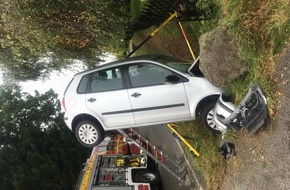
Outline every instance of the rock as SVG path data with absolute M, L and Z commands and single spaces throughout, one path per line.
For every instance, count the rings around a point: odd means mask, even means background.
M 223 87 L 233 80 L 243 75 L 248 71 L 247 67 L 247 63 L 245 58 L 241 58 L 238 54 L 238 48 L 234 40 L 233 36 L 228 33 L 226 27 L 222 26 L 218 26 L 217 28 L 210 32 L 206 33 L 201 36 L 199 40 L 200 46 L 200 69 L 208 80 L 214 85 L 219 87 Z

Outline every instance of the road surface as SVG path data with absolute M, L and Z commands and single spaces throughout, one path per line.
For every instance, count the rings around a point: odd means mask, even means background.
M 186 190 L 200 189 L 197 181 L 193 175 L 191 166 L 188 163 L 184 156 L 183 150 L 181 149 L 180 144 L 174 137 L 171 132 L 166 125 L 157 125 L 159 126 L 145 127 L 139 128 L 137 129 L 143 137 L 147 138 L 150 142 L 160 149 L 167 155 L 168 155 L 171 160 L 179 166 L 179 169 L 176 165 L 166 161 L 166 165 L 172 168 L 172 169 L 180 178 L 184 179 L 184 182 L 181 182 L 174 176 L 160 166 L 157 167 L 161 176 L 162 190 L 175 190 L 179 189 Z

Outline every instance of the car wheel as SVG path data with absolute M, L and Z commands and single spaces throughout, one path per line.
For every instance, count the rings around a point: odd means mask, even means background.
M 201 115 L 202 119 L 203 125 L 215 134 L 220 134 L 222 133 L 218 130 L 217 125 L 213 118 L 214 114 L 214 111 L 215 103 L 210 103 L 206 105 L 203 110 Z
M 160 180 L 160 179 L 157 173 L 155 172 L 145 170 L 138 172 L 134 177 L 134 181 L 138 183 L 146 183 L 153 184 L 153 185 L 158 183 Z
M 104 132 L 102 128 L 94 122 L 87 120 L 86 120 L 78 123 L 75 130 L 75 134 L 77 138 L 78 141 L 84 146 L 88 147 L 92 147 L 96 146 L 102 142 L 104 138 Z

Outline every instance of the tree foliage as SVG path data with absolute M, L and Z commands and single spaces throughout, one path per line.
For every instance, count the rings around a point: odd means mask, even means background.
M 57 95 L 51 90 L 42 95 L 36 92 L 35 96 L 25 93 L 21 93 L 19 86 L 1 86 L 0 89 L 0 178 L 0 186 L 2 190 L 21 189 L 72 189 L 77 180 L 77 177 L 82 163 L 88 155 L 88 151 L 79 145 L 76 141 L 73 133 L 68 130 L 63 121 L 63 116 L 60 110 L 60 104 L 57 100 Z
M 0 3 L 0 40 L 1 44 L 0 49 L 0 60 L 11 70 L 14 75 L 20 79 L 29 79 L 37 77 L 46 73 L 43 70 L 53 69 L 65 66 L 63 60 L 80 59 L 89 62 L 95 62 L 96 58 L 106 51 L 111 51 L 112 44 L 116 44 L 121 45 L 121 40 L 124 36 L 125 29 L 128 18 L 122 8 L 128 2 L 125 0 L 121 1 L 107 0 L 81 0 L 77 1 L 69 0 L 24 0 L 20 1 L 12 0 L 2 0 Z M 39 61 L 39 57 L 47 56 L 47 52 L 52 52 L 58 58 L 49 64 Z M 17 74 L 21 69 L 26 73 L 39 73 L 32 75 L 26 74 L 24 76 Z

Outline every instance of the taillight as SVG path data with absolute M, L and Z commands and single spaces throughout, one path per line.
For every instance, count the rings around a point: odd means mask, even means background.
M 62 106 L 64 111 L 66 112 L 65 98 L 64 96 L 62 99 Z
M 150 190 L 149 185 L 144 184 L 140 184 L 139 186 L 138 184 L 138 190 L 149 190 L 149 188 Z

